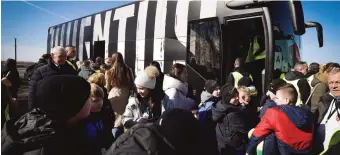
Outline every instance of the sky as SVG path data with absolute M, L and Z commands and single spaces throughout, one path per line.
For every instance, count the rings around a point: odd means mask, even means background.
M 105 1 L 99 2 L 89 1 L 81 2 L 77 1 L 69 2 L 61 1 L 57 2 L 45 1 L 32 1 L 28 2 L 22 1 L 1 1 L 1 59 L 14 58 L 14 38 L 17 37 L 17 54 L 18 61 L 36 61 L 46 50 L 48 30 L 49 27 L 55 25 L 81 17 L 115 7 L 128 3 L 128 1 Z M 323 25 L 324 33 L 324 48 L 319 48 L 318 46 L 316 30 L 313 28 L 307 29 L 305 35 L 302 36 L 302 47 L 301 51 L 302 60 L 306 61 L 309 63 L 313 62 L 326 63 L 331 61 L 340 63 L 340 41 L 339 37 L 340 31 L 340 22 L 337 18 L 339 15 L 338 11 L 340 7 L 340 1 L 302 1 L 305 17 L 305 21 L 315 21 L 319 22 Z

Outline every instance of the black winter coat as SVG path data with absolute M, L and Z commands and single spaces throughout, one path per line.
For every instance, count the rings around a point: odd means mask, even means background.
M 161 133 L 155 124 L 151 123 L 146 123 L 148 124 L 138 124 L 134 126 L 118 138 L 107 151 L 105 155 L 178 155 L 175 151 L 173 145 L 168 142 Z
M 212 110 L 212 116 L 214 121 L 217 122 L 216 129 L 216 135 L 218 143 L 218 147 L 221 148 L 226 148 L 231 147 L 237 150 L 245 150 L 247 143 L 248 138 L 247 135 L 248 130 L 247 129 L 246 121 L 247 117 L 247 112 L 248 114 L 246 107 L 239 105 L 233 105 L 229 103 L 226 104 L 224 101 L 220 101 L 215 105 L 213 105 Z
M 38 104 L 36 100 L 36 93 L 37 85 L 39 81 L 48 77 L 56 75 L 77 75 L 77 73 L 71 66 L 67 65 L 60 65 L 60 67 L 58 67 L 51 61 L 53 60 L 49 60 L 48 64 L 40 67 L 35 70 L 34 71 L 31 77 L 31 79 L 29 83 L 28 105 L 29 112 L 30 111 L 34 108 L 38 107 Z
M 6 122 L 3 130 L 1 136 L 1 154 L 8 155 L 66 155 L 88 155 L 90 151 L 89 148 L 93 147 L 86 145 L 86 140 L 85 127 L 84 123 L 80 122 L 76 125 L 71 126 L 61 125 L 58 127 L 56 122 L 46 117 L 45 113 L 38 109 L 34 109 L 17 120 L 10 120 Z
M 288 72 L 285 76 L 285 79 L 288 81 L 292 81 L 300 79 L 299 80 L 297 84 L 298 88 L 299 86 L 299 90 L 301 97 L 301 101 L 305 104 L 310 94 L 310 87 L 307 80 L 306 80 L 304 75 L 302 73 L 295 71 L 290 71 L 292 72 Z M 310 106 L 310 102 L 308 103 L 306 103 Z

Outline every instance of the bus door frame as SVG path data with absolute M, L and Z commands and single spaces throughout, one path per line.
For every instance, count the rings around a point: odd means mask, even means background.
M 222 83 L 226 83 L 226 78 L 229 73 L 227 72 L 228 68 L 233 68 L 233 66 L 228 65 L 227 61 L 233 61 L 229 59 L 224 55 L 227 54 L 230 58 L 230 54 L 228 48 L 230 48 L 225 45 L 227 41 L 228 43 L 227 36 L 227 31 L 228 33 L 227 26 L 226 26 L 229 21 L 241 20 L 245 20 L 253 18 L 261 17 L 264 30 L 265 46 L 266 53 L 265 66 L 265 77 L 265 81 L 266 82 L 262 83 L 264 89 L 262 89 L 262 93 L 266 92 L 267 91 L 267 87 L 272 79 L 272 74 L 274 66 L 273 41 L 272 30 L 272 26 L 268 8 L 264 7 L 263 6 L 263 11 L 259 12 L 246 13 L 242 14 L 233 15 L 229 16 L 227 15 L 223 17 L 223 23 L 221 26 L 222 33 L 221 34 L 221 39 L 222 52 L 221 50 L 222 60 L 221 69 Z M 230 65 L 235 64 L 233 63 L 229 63 Z

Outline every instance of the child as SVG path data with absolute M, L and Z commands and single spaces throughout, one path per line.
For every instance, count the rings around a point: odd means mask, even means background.
M 199 115 L 198 117 L 200 121 L 201 129 L 201 134 L 203 146 L 206 148 L 201 151 L 206 151 L 201 153 L 203 154 L 217 154 L 218 150 L 217 149 L 216 132 L 215 131 L 216 123 L 213 121 L 212 116 L 212 107 L 221 100 L 220 95 L 220 87 L 216 80 L 207 80 L 205 84 L 205 89 L 206 90 L 201 93 L 201 103 L 199 109 Z
M 216 128 L 216 135 L 218 144 L 218 148 L 221 155 L 231 154 L 235 154 L 241 152 L 245 152 L 246 147 L 248 138 L 247 133 L 246 121 L 247 117 L 246 107 L 241 105 L 239 98 L 239 94 L 238 90 L 231 85 L 224 85 L 221 90 L 222 100 L 212 107 L 212 116 L 213 120 L 217 123 Z
M 251 97 L 250 91 L 247 87 L 243 86 L 238 87 L 237 89 L 239 93 L 239 98 L 241 105 L 245 106 L 249 104 L 250 100 L 250 95 Z
M 148 66 L 144 71 L 137 76 L 134 82 L 136 86 L 138 92 L 136 96 L 130 96 L 124 113 L 122 117 L 122 122 L 125 128 L 128 129 L 138 123 L 142 123 L 151 122 L 155 121 L 161 114 L 161 101 L 163 96 L 159 90 L 155 90 L 156 78 L 159 74 L 157 68 L 153 66 Z
M 103 104 L 104 92 L 99 86 L 93 83 L 91 83 L 91 91 L 89 101 L 90 99 L 91 107 L 90 114 L 87 119 L 86 129 L 87 141 L 87 142 L 92 149 L 91 150 L 93 155 L 101 154 L 102 153 L 97 151 L 100 150 L 105 147 L 103 142 L 105 137 L 103 127 L 104 125 L 102 116 L 100 112 Z
M 263 150 L 263 154 L 273 154 L 273 150 L 278 150 L 280 154 L 310 154 L 312 144 L 313 136 L 313 120 L 312 113 L 309 111 L 300 107 L 295 106 L 298 97 L 298 93 L 293 85 L 287 83 L 278 88 L 276 92 L 276 96 L 274 100 L 277 104 L 277 107 L 273 107 L 267 110 L 267 111 L 262 118 L 260 123 L 256 126 L 248 145 L 247 153 L 250 154 L 254 153 L 255 150 L 258 143 L 265 139 L 264 144 Z M 274 135 L 273 139 L 271 139 L 275 141 L 269 142 L 267 141 L 267 137 Z

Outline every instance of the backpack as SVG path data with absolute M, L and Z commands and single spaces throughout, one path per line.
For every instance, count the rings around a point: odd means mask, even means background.
M 212 120 L 212 109 L 211 109 L 214 103 L 213 101 L 207 101 L 209 102 L 205 102 L 199 109 L 199 120 L 202 121 L 207 121 Z
M 107 149 L 106 155 L 125 155 L 123 154 L 130 155 L 156 155 L 161 154 L 165 153 L 170 154 L 172 153 L 166 152 L 161 153 L 160 147 L 161 148 L 168 148 L 167 151 L 174 151 L 174 147 L 173 146 L 164 136 L 159 130 L 155 123 L 149 123 L 145 124 L 137 124 L 131 128 L 117 139 L 108 150 Z
M 28 81 L 32 80 L 31 79 L 31 77 L 35 69 L 40 68 L 38 67 L 43 66 L 46 64 L 40 63 L 33 63 L 35 64 L 31 65 L 27 68 L 25 73 L 24 74 L 24 79 Z

